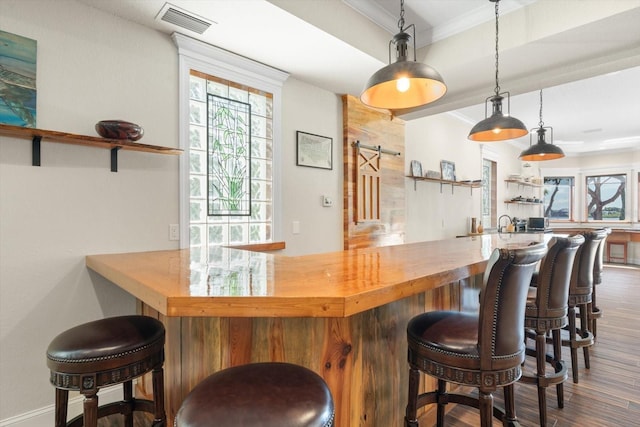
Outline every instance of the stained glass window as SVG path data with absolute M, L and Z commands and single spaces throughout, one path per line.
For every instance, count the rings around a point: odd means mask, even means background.
M 207 155 L 208 165 L 207 169 L 208 205 L 208 215 L 251 215 L 251 141 L 250 124 L 251 108 L 249 104 L 214 95 L 208 93 L 207 100 L 207 110 L 208 118 L 207 135 L 208 143 Z
M 203 246 L 260 243 L 273 241 L 273 176 L 272 172 L 273 158 L 273 98 L 272 94 L 192 70 L 190 77 L 189 129 L 190 193 L 190 247 L 197 252 Z M 237 127 L 249 132 L 250 137 L 243 140 L 247 143 L 250 138 L 249 152 L 242 162 L 250 175 L 250 180 L 244 180 L 242 187 L 242 194 L 249 197 L 244 199 L 239 209 L 228 209 L 223 215 L 224 207 L 222 202 L 211 212 L 207 195 L 217 194 L 208 183 L 208 166 L 213 167 L 208 149 L 207 130 L 208 125 L 207 98 L 219 101 L 235 110 L 235 113 L 243 115 L 243 124 L 236 123 Z M 230 172 L 228 163 L 225 169 L 217 169 L 218 177 Z

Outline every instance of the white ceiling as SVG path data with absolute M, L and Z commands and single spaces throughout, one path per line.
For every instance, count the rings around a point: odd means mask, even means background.
M 568 155 L 608 150 L 640 150 L 640 0 L 501 0 L 500 6 L 500 87 L 511 92 L 511 113 L 531 128 L 537 127 L 539 120 L 539 89 L 544 88 L 543 119 L 545 126 L 553 126 L 555 139 Z M 77 0 L 83 3 L 168 34 L 176 31 L 288 72 L 295 78 L 336 93 L 358 95 L 369 76 L 388 62 L 388 43 L 397 29 L 401 0 L 169 0 L 171 4 L 194 15 L 215 22 L 204 34 L 200 35 L 156 19 L 166 0 Z M 449 91 L 441 100 L 419 109 L 397 113 L 406 120 L 448 111 L 471 125 L 484 118 L 484 99 L 493 94 L 495 83 L 495 27 L 494 4 L 488 0 L 405 0 L 405 25 L 415 24 L 418 60 L 426 62 L 441 72 Z M 530 143 L 526 137 L 514 142 L 524 148 Z

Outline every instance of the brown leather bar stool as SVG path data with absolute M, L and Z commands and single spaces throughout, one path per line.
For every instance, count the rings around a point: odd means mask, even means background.
M 547 252 L 546 244 L 539 244 L 521 249 L 496 249 L 490 257 L 485 273 L 480 298 L 480 310 L 478 314 L 453 311 L 439 311 L 424 313 L 412 318 L 407 326 L 409 374 L 409 391 L 405 419 L 405 427 L 418 427 L 417 410 L 428 404 L 437 403 L 437 426 L 442 427 L 444 422 L 445 405 L 450 402 L 480 408 L 480 426 L 491 427 L 493 415 L 501 419 L 504 425 L 519 425 L 516 418 L 513 385 L 521 376 L 521 364 L 524 360 L 524 316 L 528 289 L 537 263 Z M 446 382 L 479 388 L 479 398 L 461 394 L 447 393 Z M 438 386 L 436 391 L 419 394 L 420 371 L 437 378 Z M 493 393 L 499 386 L 504 388 L 506 409 L 502 411 L 493 405 Z
M 575 257 L 569 291 L 568 304 L 568 338 L 562 340 L 562 345 L 570 348 L 571 355 L 573 383 L 578 383 L 579 376 L 577 350 L 582 347 L 584 358 L 585 368 L 590 370 L 589 349 L 594 343 L 593 335 L 589 328 L 588 314 L 589 310 L 589 305 L 592 301 L 593 279 L 594 266 L 597 252 L 601 241 L 607 236 L 607 232 L 604 228 L 599 230 L 583 231 L 579 233 L 585 237 L 585 243 L 579 247 Z M 577 325 L 578 314 L 580 319 L 580 326 Z
M 607 235 L 611 233 L 611 228 L 604 228 L 606 234 L 598 247 L 594 264 L 593 276 L 592 301 L 588 306 L 589 328 L 593 334 L 595 341 L 597 338 L 597 319 L 601 318 L 603 314 L 602 310 L 596 305 L 596 287 L 602 283 L 602 277 L 604 261 L 604 253 L 606 250 Z
M 154 415 L 153 426 L 166 426 L 166 416 L 164 406 L 163 373 L 165 330 L 161 322 L 151 317 L 134 315 L 107 318 L 79 325 L 60 334 L 51 341 L 47 350 L 47 364 L 51 372 L 50 381 L 56 389 L 55 410 L 55 426 L 96 427 L 98 419 L 108 415 L 123 414 L 126 427 L 133 427 L 133 412 L 140 410 Z M 151 371 L 152 375 L 154 401 L 133 398 L 132 380 Z M 124 396 L 122 401 L 99 406 L 97 393 L 100 388 L 122 383 Z M 85 396 L 84 403 L 84 413 L 67 423 L 68 390 L 78 391 Z
M 175 427 L 246 427 L 332 427 L 334 418 L 334 405 L 330 391 L 324 380 L 316 373 L 304 367 L 288 363 L 269 362 L 241 365 L 221 370 L 211 375 L 198 384 L 185 398 L 176 416 Z
M 567 380 L 568 374 L 567 367 L 561 356 L 561 329 L 567 325 L 568 297 L 571 275 L 576 253 L 579 247 L 585 240 L 581 234 L 567 238 L 555 237 L 548 244 L 549 249 L 542 261 L 539 272 L 533 276 L 532 291 L 528 297 L 525 311 L 524 324 L 528 336 L 535 339 L 535 348 L 526 348 L 526 355 L 536 357 L 536 371 L 532 374 L 525 370 L 519 381 L 537 385 L 539 408 L 540 427 L 546 426 L 547 417 L 546 402 L 546 388 L 556 384 L 558 405 L 561 409 L 564 405 L 562 382 Z M 546 354 L 546 336 L 549 332 L 552 336 L 553 348 L 553 356 Z M 554 370 L 553 374 L 546 371 L 546 363 L 550 363 Z

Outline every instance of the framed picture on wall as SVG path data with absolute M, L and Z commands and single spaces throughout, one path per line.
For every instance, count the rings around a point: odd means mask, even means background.
M 332 169 L 332 138 L 308 133 L 300 131 L 296 131 L 297 141 L 297 165 L 325 169 Z
M 411 176 L 418 177 L 422 177 L 422 167 L 421 162 L 416 160 L 412 160 L 410 166 L 410 170 Z
M 441 171 L 442 179 L 445 180 L 455 181 L 456 180 L 455 169 L 455 163 L 450 161 L 442 160 L 441 163 Z

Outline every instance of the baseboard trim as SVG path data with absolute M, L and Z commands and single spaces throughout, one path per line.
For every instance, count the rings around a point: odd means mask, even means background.
M 52 404 L 44 407 L 32 410 L 0 421 L 0 427 L 40 427 L 48 425 L 53 425 L 55 414 L 55 406 Z M 123 399 L 122 386 L 119 385 L 101 389 L 98 394 L 100 404 L 112 403 Z M 68 418 L 70 419 L 82 413 L 84 396 L 79 395 L 69 399 L 68 412 Z

